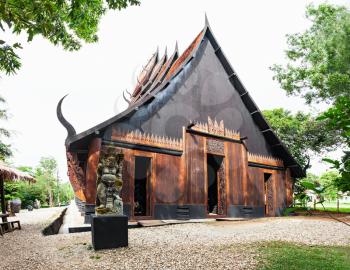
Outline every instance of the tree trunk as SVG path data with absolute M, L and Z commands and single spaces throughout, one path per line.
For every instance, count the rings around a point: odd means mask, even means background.
M 49 200 L 49 206 L 52 207 L 53 207 L 53 201 L 52 188 L 50 187 L 48 188 Z
M 337 211 L 339 214 L 339 195 L 337 195 Z

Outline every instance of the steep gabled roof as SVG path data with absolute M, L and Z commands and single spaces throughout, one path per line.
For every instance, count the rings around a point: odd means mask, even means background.
M 157 64 L 158 60 L 158 48 L 157 50 L 152 56 L 149 60 L 146 65 L 141 72 L 137 78 L 137 84 L 132 94 L 132 97 L 136 97 L 144 86 L 146 85 L 153 71 L 153 70 Z
M 148 77 L 146 77 L 147 81 L 144 81 L 141 87 L 141 89 L 138 93 L 131 101 L 131 102 L 135 102 L 136 100 L 140 99 L 145 92 L 152 87 L 153 83 L 157 77 L 160 72 L 162 68 L 166 63 L 167 59 L 167 51 L 166 49 L 164 55 L 154 66 Z
M 302 177 L 306 174 L 289 152 L 285 146 L 276 135 L 267 122 L 259 109 L 244 86 L 236 73 L 225 56 L 214 36 L 206 18 L 204 28 L 180 57 L 177 58 L 177 48 L 172 56 L 162 66 L 148 89 L 140 94 L 142 89 L 148 82 L 157 63 L 158 53 L 151 58 L 147 66 L 149 67 L 142 80 L 136 87 L 132 96 L 134 97 L 128 109 L 102 123 L 79 134 L 66 138 L 66 147 L 71 148 L 78 149 L 83 146 L 93 137 L 105 131 L 107 127 L 116 122 L 127 117 L 137 111 L 139 107 L 146 103 L 150 102 L 154 99 L 154 95 L 163 90 L 169 83 L 184 67 L 194 56 L 205 36 L 208 39 L 215 51 L 215 54 L 222 65 L 228 77 L 228 79 L 239 94 L 244 104 L 254 121 L 273 150 L 276 156 L 282 159 L 286 167 L 290 168 L 293 177 Z

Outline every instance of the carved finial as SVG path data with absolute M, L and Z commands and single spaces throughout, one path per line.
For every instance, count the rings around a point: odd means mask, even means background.
M 176 41 L 175 48 L 175 52 L 178 52 L 178 41 Z
M 205 13 L 205 27 L 210 27 L 208 18 L 206 12 Z
M 129 106 L 131 104 L 130 100 L 125 97 L 125 94 L 123 90 L 122 96 L 123 94 L 123 98 L 128 104 Z
M 125 90 L 126 92 L 129 96 L 130 98 L 132 96 L 130 92 L 126 89 Z

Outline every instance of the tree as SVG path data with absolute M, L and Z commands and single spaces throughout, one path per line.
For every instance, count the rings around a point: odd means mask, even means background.
M 311 27 L 303 33 L 298 33 L 287 36 L 287 45 L 286 56 L 289 61 L 285 68 L 280 65 L 275 65 L 271 68 L 275 73 L 275 77 L 287 93 L 301 95 L 309 103 L 316 101 L 333 101 L 340 96 L 349 96 L 350 80 L 350 12 L 344 7 L 339 7 L 326 4 L 322 4 L 317 7 L 310 5 L 307 7 L 306 16 L 312 23 Z
M 305 171 L 310 167 L 310 158 L 314 155 L 328 152 L 335 149 L 339 144 L 341 140 L 339 133 L 335 130 L 329 131 L 326 121 L 318 121 L 310 114 L 306 114 L 302 112 L 298 112 L 294 115 L 289 111 L 281 108 L 263 111 L 264 116 L 278 136 L 291 152 L 299 164 L 303 167 Z
M 7 159 L 8 157 L 12 156 L 11 146 L 3 142 L 3 138 L 6 137 L 6 138 L 10 137 L 11 133 L 6 129 L 4 128 L 0 128 L 0 160 L 3 161 Z M 8 118 L 8 114 L 6 109 L 0 109 L 0 120 L 7 120 Z M 0 106 L 3 107 L 6 101 L 5 100 L 5 99 L 0 96 Z
M 338 181 L 344 192 L 350 190 L 350 152 L 346 149 L 350 149 L 350 76 L 350 11 L 345 7 L 326 4 L 322 4 L 316 7 L 312 5 L 308 6 L 306 12 L 306 16 L 311 22 L 311 27 L 302 33 L 293 34 L 287 36 L 287 42 L 288 48 L 285 52 L 289 63 L 285 66 L 279 65 L 275 65 L 271 68 L 275 73 L 274 77 L 288 94 L 299 95 L 303 97 L 308 104 L 323 101 L 330 104 L 330 108 L 317 119 L 320 121 L 328 121 L 327 127 L 331 132 L 338 131 L 343 138 L 344 146 L 344 156 L 339 160 L 324 159 L 332 164 L 334 168 L 338 169 L 341 175 Z
M 0 0 L 0 28 L 4 31 L 11 31 L 15 34 L 26 33 L 28 42 L 31 42 L 36 35 L 40 35 L 47 39 L 55 45 L 61 45 L 66 50 L 72 51 L 80 49 L 82 42 L 92 43 L 98 40 L 97 34 L 99 22 L 102 16 L 109 10 L 120 10 L 132 5 L 139 5 L 139 0 L 96 0 L 98 1 L 78 0 L 71 1 L 67 0 L 43 0 L 39 1 L 27 0 Z M 0 71 L 10 74 L 15 73 L 21 66 L 21 62 L 17 52 L 23 46 L 17 42 L 9 44 L 4 40 L 0 40 Z
M 331 170 L 324 173 L 319 177 L 318 181 L 322 186 L 326 187 L 325 192 L 325 198 L 331 201 L 333 201 L 337 199 L 338 195 L 338 189 L 336 185 L 336 182 L 339 177 L 339 173 L 338 172 L 334 170 Z
M 40 161 L 39 165 L 36 169 L 36 177 L 37 181 L 45 183 L 45 188 L 46 188 L 49 200 L 49 205 L 51 208 L 54 204 L 54 192 L 56 185 L 56 178 L 57 162 L 54 158 L 50 157 L 42 157 Z

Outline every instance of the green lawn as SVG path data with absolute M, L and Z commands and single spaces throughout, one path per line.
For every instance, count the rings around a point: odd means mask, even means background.
M 282 270 L 286 269 L 291 270 L 300 270 L 304 269 L 311 270 L 345 270 L 350 269 L 350 246 L 344 247 L 334 247 L 328 246 L 324 247 L 320 246 L 311 246 L 281 242 L 267 242 L 265 243 L 259 244 L 258 249 L 262 256 L 262 261 L 258 269 L 265 270 Z
M 326 211 L 338 212 L 337 211 L 337 206 L 336 202 L 326 202 L 322 204 L 325 206 Z M 341 203 L 339 207 L 339 212 L 344 213 L 350 213 L 350 204 L 348 203 Z M 323 211 L 324 209 L 321 204 L 316 204 L 316 209 L 319 210 Z M 314 205 L 309 203 L 308 206 L 312 209 L 313 209 Z

